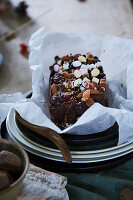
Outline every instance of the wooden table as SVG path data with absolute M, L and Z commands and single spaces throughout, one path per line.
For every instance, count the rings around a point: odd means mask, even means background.
M 85 2 L 80 2 L 77 0 L 40 0 L 36 1 L 30 0 L 26 1 L 29 6 L 28 11 L 29 17 L 36 19 L 34 23 L 18 32 L 16 37 L 10 41 L 6 41 L 0 42 L 0 51 L 4 57 L 4 63 L 2 68 L 0 71 L 0 94 L 5 93 L 11 93 L 20 91 L 24 93 L 25 92 L 31 89 L 31 72 L 29 69 L 28 60 L 19 53 L 19 47 L 20 43 L 24 43 L 28 44 L 29 39 L 31 34 L 43 26 L 46 26 L 47 30 L 51 31 L 70 32 L 89 32 L 101 34 L 110 34 L 122 37 L 129 38 L 133 38 L 133 19 L 131 6 L 129 0 L 88 0 Z M 12 10 L 4 15 L 0 15 L 0 35 L 8 31 L 10 31 L 21 25 L 30 18 L 20 18 L 15 15 Z M 13 5 L 17 5 L 20 1 L 16 0 L 12 0 Z M 38 18 L 39 14 L 43 14 L 42 16 Z

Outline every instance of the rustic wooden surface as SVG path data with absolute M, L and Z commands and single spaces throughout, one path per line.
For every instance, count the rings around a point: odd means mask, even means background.
M 4 56 L 4 63 L 0 71 L 0 94 L 5 93 L 11 93 L 20 91 L 24 93 L 25 92 L 31 89 L 31 73 L 28 64 L 28 60 L 19 53 L 19 47 L 20 43 L 28 43 L 31 34 L 43 26 L 46 26 L 47 30 L 53 31 L 68 32 L 88 32 L 104 34 L 110 34 L 122 37 L 129 38 L 133 38 L 133 18 L 131 6 L 129 0 L 86 0 L 86 2 L 80 2 L 77 0 L 39 0 L 35 1 L 31 0 L 26 0 L 27 4 L 29 5 L 28 12 L 29 17 L 24 18 L 20 18 L 15 15 L 13 9 L 9 12 L 4 15 L 0 15 L 0 35 L 6 32 L 14 29 L 22 24 L 26 21 L 30 19 L 36 19 L 34 23 L 17 33 L 16 37 L 10 41 L 6 41 L 0 42 L 0 51 Z M 12 5 L 17 5 L 20 1 L 16 0 L 12 0 Z M 43 13 L 43 15 L 39 18 L 36 17 Z M 48 10 L 47 14 L 44 12 Z

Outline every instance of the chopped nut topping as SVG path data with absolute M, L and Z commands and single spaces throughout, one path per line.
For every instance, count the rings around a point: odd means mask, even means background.
M 98 89 L 102 87 L 107 88 L 107 84 L 105 83 L 100 83 L 97 87 Z
M 83 95 L 81 100 L 84 101 L 86 101 L 87 102 L 90 97 L 90 90 L 85 90 L 87 91 L 83 92 Z
M 104 87 L 101 87 L 99 90 L 99 91 L 104 93 L 106 90 Z
M 100 83 L 106 83 L 106 79 L 100 79 Z
M 100 94 L 100 92 L 98 90 L 94 89 L 90 89 L 90 93 L 93 94 Z
M 91 63 L 94 61 L 94 56 L 92 54 L 88 54 L 88 62 Z
M 53 96 L 57 91 L 57 85 L 56 84 L 52 84 L 51 88 L 51 92 Z
M 77 95 L 77 98 L 82 98 L 82 95 L 84 94 L 80 93 Z
M 69 78 L 69 76 L 68 72 L 63 72 L 62 75 L 64 78 Z
M 94 84 L 93 83 L 89 83 L 89 88 L 92 89 L 94 88 Z
M 86 103 L 87 106 L 90 107 L 94 104 L 94 101 L 91 97 Z
M 68 89 L 69 88 L 68 83 L 65 82 L 63 83 L 64 87 Z
M 63 56 L 61 59 L 61 61 L 68 61 L 68 57 L 67 56 Z

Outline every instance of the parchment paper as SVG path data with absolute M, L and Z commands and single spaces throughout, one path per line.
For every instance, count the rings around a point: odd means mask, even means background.
M 117 121 L 119 128 L 119 144 L 124 142 L 133 140 L 133 83 L 132 79 L 133 75 L 133 40 L 128 39 L 124 39 L 113 36 L 105 35 L 99 35 L 83 33 L 77 33 L 67 34 L 50 32 L 46 32 L 44 27 L 36 32 L 32 35 L 29 43 L 31 51 L 29 60 L 29 64 L 32 71 L 32 86 L 33 94 L 31 99 L 22 101 L 18 103 L 13 106 L 19 113 L 23 118 L 32 123 L 38 125 L 51 128 L 55 130 L 61 134 L 66 132 L 69 134 L 91 134 L 105 130 L 111 126 Z M 49 76 L 50 72 L 48 67 L 53 64 L 55 55 L 62 56 L 71 53 L 85 53 L 89 52 L 99 57 L 102 62 L 107 78 L 109 88 L 108 91 L 108 96 L 109 106 L 108 108 L 96 103 L 83 114 L 74 125 L 62 131 L 53 123 L 51 122 L 48 108 L 49 104 L 48 98 Z

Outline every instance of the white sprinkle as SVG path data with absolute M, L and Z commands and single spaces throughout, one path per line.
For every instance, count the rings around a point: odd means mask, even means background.
M 68 83 L 64 82 L 63 83 L 64 87 L 67 88 L 68 88 Z
M 56 63 L 59 65 L 61 65 L 61 60 L 60 60 Z
M 85 88 L 81 86 L 80 89 L 82 91 L 86 90 L 85 89 Z
M 78 84 L 82 84 L 83 81 L 80 77 L 78 80 L 77 78 Z
M 68 62 L 63 64 L 63 69 L 65 70 L 69 69 L 69 63 Z
M 62 73 L 63 72 L 61 68 L 59 69 L 59 73 Z
M 76 79 L 74 82 L 74 87 L 78 86 L 78 83 Z
M 74 83 L 74 87 L 78 86 L 78 85 L 82 84 L 83 80 L 82 82 L 82 79 L 78 78 L 80 79 L 75 80 Z
M 87 64 L 87 68 L 90 70 L 96 68 L 96 65 L 92 64 L 88 65 L 90 64 Z
M 71 86 L 73 89 L 74 85 L 74 81 L 71 82 Z

